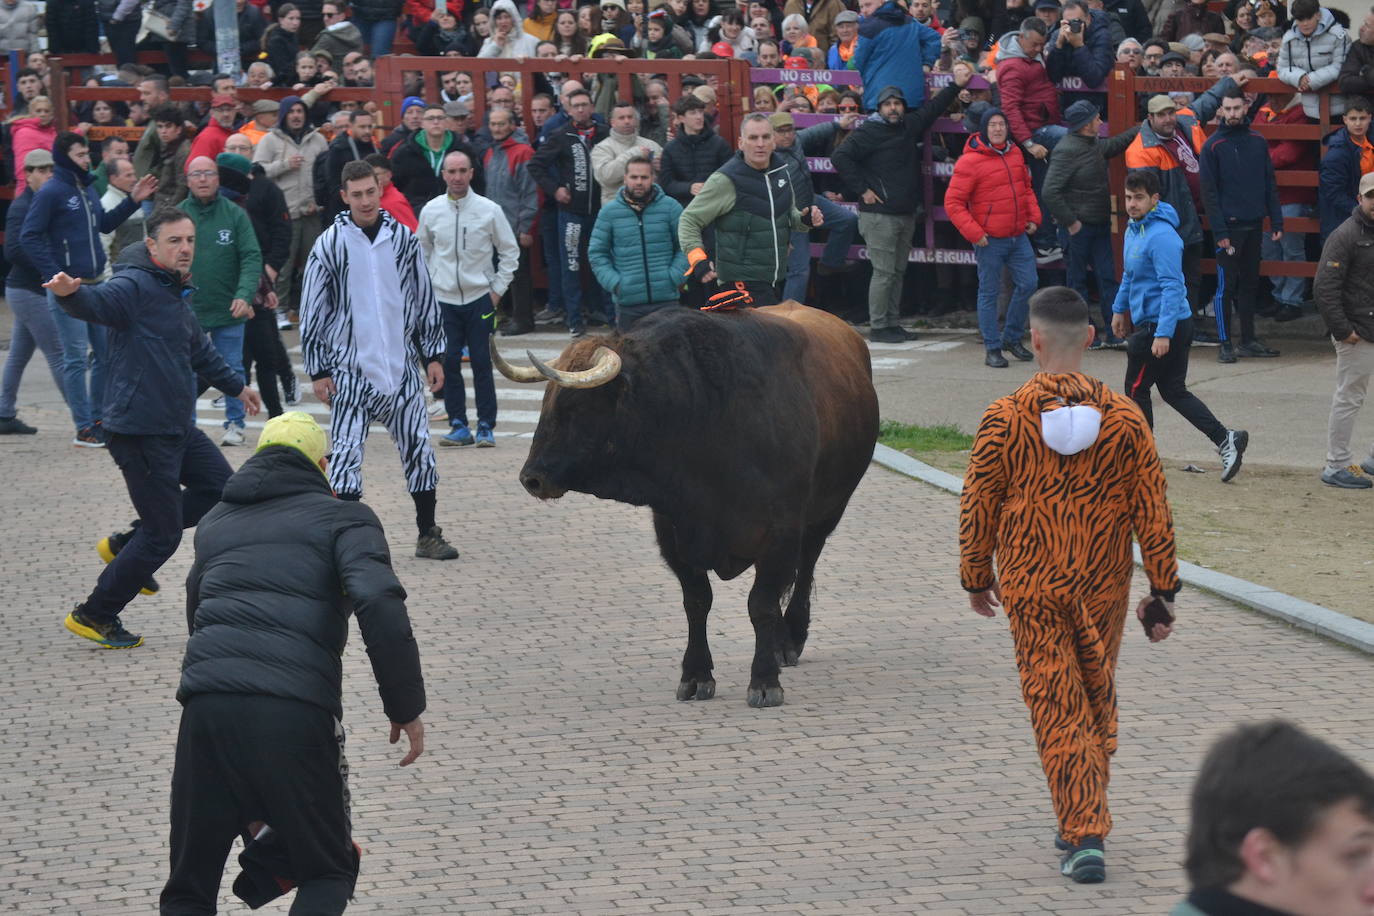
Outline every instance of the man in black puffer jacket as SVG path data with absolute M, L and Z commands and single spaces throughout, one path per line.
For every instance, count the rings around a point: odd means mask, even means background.
M 291 411 L 266 423 L 256 453 L 226 483 L 222 501 L 202 519 L 195 541 L 196 557 L 187 580 L 188 640 L 177 698 L 184 705 L 172 782 L 171 875 L 161 895 L 161 913 L 214 912 L 227 852 L 235 834 L 245 834 L 244 872 L 234 884 L 234 891 L 254 908 L 282 893 L 281 880 L 299 888 L 292 912 L 341 913 L 352 895 L 360 858 L 352 842 L 342 717 L 342 656 L 348 636 L 350 614 L 356 615 L 395 743 L 404 730 L 410 746 L 400 765 L 407 766 L 422 753 L 425 694 L 418 653 L 405 606 L 406 593 L 392 570 L 384 531 L 372 510 L 361 502 L 335 499 L 325 475 L 327 444 L 323 430 L 306 414 Z

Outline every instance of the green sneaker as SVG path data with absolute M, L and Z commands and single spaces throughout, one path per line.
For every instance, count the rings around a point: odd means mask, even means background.
M 1100 883 L 1105 880 L 1105 852 L 1096 846 L 1080 845 L 1069 850 L 1061 860 L 1061 873 L 1070 878 L 1076 883 L 1085 884 Z M 1085 843 L 1094 842 L 1089 838 Z

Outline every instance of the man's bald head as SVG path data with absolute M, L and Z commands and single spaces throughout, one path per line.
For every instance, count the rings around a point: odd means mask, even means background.
M 219 190 L 218 169 L 213 159 L 205 156 L 198 156 L 189 161 L 187 168 L 187 180 L 188 188 L 192 196 L 202 203 L 208 203 L 214 200 Z

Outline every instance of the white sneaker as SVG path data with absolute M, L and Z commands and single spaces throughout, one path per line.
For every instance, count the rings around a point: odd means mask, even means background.
M 221 446 L 237 446 L 243 444 L 245 437 L 242 428 L 235 426 L 229 426 L 225 430 L 221 440 Z
M 211 403 L 214 409 L 223 409 L 225 405 L 225 397 L 222 395 L 213 399 Z
M 1235 477 L 1241 468 L 1243 455 L 1248 445 L 1248 432 L 1244 430 L 1228 430 L 1226 438 L 1217 450 L 1222 459 L 1223 464 L 1221 482 L 1228 482 Z

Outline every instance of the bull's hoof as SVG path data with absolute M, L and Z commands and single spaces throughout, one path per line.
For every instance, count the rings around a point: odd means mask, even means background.
M 709 700 L 715 696 L 716 684 L 712 678 L 699 678 L 682 679 L 677 689 L 676 697 L 679 701 L 696 700 Z
M 800 657 L 802 653 L 802 648 L 789 644 L 784 647 L 781 657 L 780 665 L 784 667 L 793 667 L 798 665 Z
M 780 706 L 784 703 L 784 691 L 780 685 L 766 685 L 756 682 L 750 685 L 748 692 L 748 705 L 753 708 L 764 708 Z

